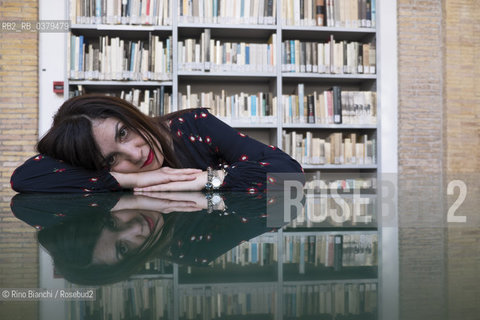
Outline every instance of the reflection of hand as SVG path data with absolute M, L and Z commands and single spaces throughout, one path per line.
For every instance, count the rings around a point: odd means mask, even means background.
M 115 211 L 131 209 L 155 211 L 163 213 L 178 212 L 188 212 L 199 211 L 207 208 L 207 201 L 202 193 L 173 193 L 169 192 L 165 193 L 157 193 L 159 192 L 151 193 L 144 192 L 122 197 L 111 211 Z
M 171 183 L 176 182 L 188 182 L 196 179 L 198 174 L 202 172 L 202 170 L 189 168 L 185 169 L 179 169 L 167 167 L 163 167 L 158 169 L 150 171 L 134 173 L 126 173 L 110 172 L 114 178 L 118 181 L 121 186 L 125 188 L 139 188 Z
M 172 181 L 144 187 L 137 187 L 133 189 L 136 191 L 199 191 L 204 188 L 207 181 L 207 171 L 203 171 L 198 173 L 193 173 L 190 175 L 196 177 L 191 180 L 176 181 Z
M 169 200 L 173 202 L 194 203 L 198 207 L 205 209 L 207 208 L 207 200 L 205 196 L 202 192 L 145 192 L 135 192 L 134 195 L 138 197 L 145 197 L 157 199 Z

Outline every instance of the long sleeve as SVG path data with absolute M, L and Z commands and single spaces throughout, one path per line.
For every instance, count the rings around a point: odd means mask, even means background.
M 224 167 L 227 173 L 222 188 L 226 190 L 239 191 L 246 191 L 251 193 L 262 192 L 266 189 L 266 184 L 274 181 L 267 181 L 267 173 L 298 173 L 300 178 L 303 179 L 303 171 L 299 163 L 279 149 L 273 146 L 268 146 L 245 135 L 230 127 L 211 114 L 205 109 L 197 109 L 174 120 L 171 126 L 173 133 L 182 138 L 189 152 L 188 159 L 193 159 L 197 162 L 196 167 L 204 169 L 208 166 L 216 168 Z
M 72 166 L 44 155 L 36 155 L 28 160 L 14 171 L 11 178 L 11 185 L 14 190 L 19 192 L 98 192 L 117 191 L 122 189 L 114 177 L 106 170 L 95 172 L 89 171 L 82 168 Z

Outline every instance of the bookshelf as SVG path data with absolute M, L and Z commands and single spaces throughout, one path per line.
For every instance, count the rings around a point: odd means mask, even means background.
M 221 15 L 201 16 L 201 9 L 193 5 L 198 2 L 207 4 L 204 10 L 213 10 L 214 0 L 195 1 L 169 0 L 159 24 L 145 25 L 149 18 L 125 17 L 122 24 L 104 22 L 95 17 L 80 19 L 71 25 L 72 34 L 94 41 L 102 37 L 117 38 L 126 42 L 144 41 L 145 45 L 156 35 L 163 44 L 170 42 L 170 68 L 157 77 L 145 76 L 139 71 L 133 75 L 124 72 L 116 79 L 90 79 L 86 77 L 71 77 L 71 51 L 66 55 L 65 98 L 75 91 L 92 92 L 131 93 L 132 98 L 137 94 L 140 106 L 147 90 L 151 98 L 160 100 L 160 92 L 154 96 L 153 90 L 162 88 L 165 112 L 192 106 L 200 106 L 200 101 L 212 101 L 211 110 L 229 124 L 266 143 L 288 148 L 287 135 L 294 133 L 303 135 L 299 144 L 301 156 L 296 156 L 297 160 L 302 160 L 308 140 L 307 133 L 311 133 L 311 137 L 332 145 L 328 140 L 331 135 L 337 134 L 337 155 L 344 158 L 346 145 L 345 138 L 356 133 L 359 143 L 362 135 L 371 145 L 369 161 L 301 161 L 305 170 L 312 173 L 320 171 L 346 173 L 361 172 L 378 179 L 379 167 L 380 105 L 378 97 L 373 97 L 375 110 L 369 112 L 370 119 L 338 123 L 315 119 L 313 123 L 300 119 L 284 120 L 288 105 L 283 96 L 299 96 L 299 86 L 303 86 L 303 96 L 315 96 L 315 104 L 321 104 L 320 94 L 336 87 L 343 91 L 377 92 L 377 72 L 359 72 L 357 56 L 355 69 L 333 69 L 334 64 L 314 67 L 301 67 L 298 59 L 290 66 L 282 63 L 286 54 L 281 45 L 293 40 L 294 45 L 301 48 L 303 43 L 315 43 L 317 60 L 319 44 L 323 45 L 325 53 L 334 49 L 325 49 L 325 44 L 334 42 L 357 43 L 357 46 L 375 44 L 377 32 L 374 16 L 355 23 L 349 22 L 347 12 L 327 11 L 335 8 L 325 8 L 325 25 L 318 26 L 312 10 L 304 9 L 311 17 L 300 19 L 298 3 L 315 3 L 315 1 L 298 1 L 268 0 L 264 2 L 264 16 L 259 15 L 260 7 L 250 15 L 233 16 L 233 12 L 245 2 L 238 0 L 230 7 L 222 0 L 218 0 Z M 239 300 L 238 292 L 231 291 L 229 284 L 249 288 L 247 294 L 254 295 L 264 285 L 274 301 L 275 319 L 309 316 L 292 307 L 291 301 L 309 293 L 321 296 L 330 307 L 320 310 L 309 310 L 310 314 L 322 314 L 342 307 L 341 292 L 350 291 L 352 296 L 362 296 L 362 301 L 375 299 L 378 275 L 374 266 L 348 266 L 341 276 L 331 266 L 323 268 L 307 263 L 302 267 L 297 263 L 287 263 L 284 257 L 289 239 L 324 238 L 365 234 L 373 237 L 378 233 L 375 223 L 360 229 L 351 226 L 345 231 L 328 222 L 317 226 L 290 226 L 276 233 L 274 239 L 278 256 L 265 275 L 242 284 L 230 279 L 232 270 L 223 274 L 218 283 L 198 283 L 191 279 L 198 271 L 175 266 L 171 273 L 174 283 L 171 287 L 179 298 L 175 303 L 175 319 L 195 319 L 197 315 L 183 311 L 188 299 L 198 300 L 197 296 L 216 294 Z M 242 42 L 259 46 L 264 57 L 256 60 L 266 62 L 266 67 L 245 67 L 245 63 L 226 59 L 228 49 L 224 53 L 219 48 L 241 47 Z M 201 47 L 207 29 L 214 48 L 225 62 L 215 66 L 211 59 L 202 58 L 206 50 Z M 192 51 L 185 63 L 178 61 L 186 57 L 187 40 Z M 257 266 L 245 266 L 244 270 L 255 273 Z M 247 115 L 232 111 L 242 107 L 247 110 Z M 367 153 L 365 145 L 353 150 Z M 212 268 L 210 276 L 219 272 L 219 268 Z M 354 307 L 365 311 L 372 306 Z M 163 4 L 167 1 L 157 0 L 153 4 Z M 258 316 L 256 308 L 249 316 Z M 228 107 L 230 112 L 216 111 Z M 195 53 L 195 46 L 200 46 L 200 51 Z M 298 273 L 299 268 L 305 268 L 304 273 Z M 212 98 L 200 97 L 210 93 Z M 201 309 L 202 314 L 213 312 Z M 342 15 L 341 19 L 335 20 L 336 15 Z M 240 58 L 245 59 L 240 48 Z M 265 106 L 262 116 L 260 106 Z M 308 153 L 307 158 L 317 157 Z M 254 103 L 257 111 L 251 111 Z M 76 16 L 69 10 L 71 18 Z M 304 107 L 308 109 L 308 99 Z M 324 107 L 328 115 L 328 107 Z

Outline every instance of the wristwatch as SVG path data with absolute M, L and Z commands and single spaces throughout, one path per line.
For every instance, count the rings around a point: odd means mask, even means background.
M 213 211 L 218 209 L 218 206 L 223 199 L 222 198 L 219 194 L 215 193 L 208 193 L 207 195 L 206 193 L 207 205 L 207 211 L 208 213 L 212 213 Z
M 207 170 L 207 183 L 205 184 L 205 188 L 207 191 L 218 190 L 220 187 L 222 183 L 222 182 L 218 176 L 216 171 L 214 170 L 210 167 L 208 167 Z

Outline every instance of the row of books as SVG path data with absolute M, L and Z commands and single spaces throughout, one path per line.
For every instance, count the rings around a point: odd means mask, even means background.
M 299 319 L 310 316 L 310 320 L 314 315 L 316 319 L 332 319 L 333 314 L 337 320 L 340 315 L 365 315 L 370 314 L 370 317 L 360 318 L 353 317 L 347 319 L 376 319 L 375 313 L 377 312 L 377 283 L 347 283 L 343 284 L 302 285 L 292 286 L 286 286 L 283 290 L 283 309 L 284 319 Z
M 288 95 L 282 95 L 283 117 L 284 123 L 302 123 L 335 124 L 375 124 L 377 120 L 376 117 L 377 110 L 376 97 L 376 93 L 371 91 L 342 91 L 340 87 L 334 86 L 330 90 L 320 91 L 315 91 L 311 94 L 306 94 L 304 84 L 301 83 L 297 85 L 296 94 Z
M 299 274 L 306 274 L 306 265 L 318 267 L 333 267 L 335 271 L 341 271 L 343 267 L 376 266 L 378 259 L 377 254 L 378 240 L 376 234 L 365 234 L 353 233 L 355 234 L 319 235 L 304 236 L 290 235 L 286 234 L 284 241 L 284 262 L 298 264 L 298 270 Z
M 71 79 L 102 80 L 172 80 L 172 52 L 171 48 L 172 38 L 170 37 L 162 41 L 159 37 L 149 33 L 149 37 L 148 41 L 140 41 L 123 40 L 118 37 L 101 36 L 97 39 L 87 39 L 82 35 L 78 36 L 72 35 L 69 44 L 70 53 L 68 62 Z
M 166 114 L 173 111 L 172 106 L 172 98 L 170 93 L 165 91 L 165 86 L 161 86 L 156 89 L 145 89 L 143 90 L 139 89 L 121 90 L 119 91 L 106 93 L 106 95 L 118 97 L 127 101 L 138 107 L 142 112 L 150 116 L 157 116 Z M 88 93 L 83 85 L 77 85 L 69 90 L 69 96 L 72 97 Z
M 105 24 L 160 25 L 171 25 L 171 0 L 150 0 L 148 1 L 136 0 L 70 0 L 70 18 L 72 23 L 81 24 Z
M 375 190 L 377 186 L 377 179 L 374 177 L 346 178 L 338 178 L 330 177 L 327 179 L 323 179 L 317 176 L 313 175 L 308 177 L 305 185 L 305 189 L 314 191 L 318 192 L 325 191 L 334 190 L 338 192 L 350 192 L 360 190 Z
M 326 225 L 330 227 L 346 227 L 347 225 L 353 227 L 370 227 L 376 220 L 376 202 L 374 198 L 366 195 L 346 196 L 339 195 L 326 197 L 319 195 L 307 195 L 305 204 L 302 210 L 292 222 L 288 226 L 288 228 L 304 228 L 325 227 Z
M 231 24 L 248 24 L 273 25 L 276 21 L 276 0 L 179 0 L 178 21 L 181 23 L 208 23 Z
M 152 260 L 145 262 L 144 268 L 138 272 L 144 274 L 172 274 L 173 272 L 173 266 L 172 262 L 163 259 L 157 258 L 152 259 Z
M 276 34 L 272 34 L 267 43 L 228 42 L 219 40 L 211 39 L 211 29 L 206 29 L 201 34 L 200 39 L 189 38 L 178 42 L 178 65 L 179 71 L 207 71 L 218 72 L 222 71 L 249 72 L 267 72 L 271 73 L 275 72 L 276 58 Z
M 287 25 L 300 26 L 317 26 L 340 27 L 352 28 L 365 27 L 375 27 L 376 15 L 376 0 L 282 0 L 282 23 Z
M 186 85 L 186 94 L 179 93 L 178 100 L 179 109 L 203 107 L 208 108 L 211 113 L 228 123 L 276 123 L 277 105 L 277 100 L 272 93 L 266 92 L 258 92 L 254 94 L 242 92 L 233 94 L 228 94 L 225 90 L 221 90 L 220 94 L 214 94 L 211 90 L 210 92 L 192 93 L 190 85 Z
M 172 111 L 172 106 L 171 95 L 165 92 L 163 85 L 159 89 L 147 90 L 134 89 L 128 92 L 122 91 L 121 92 L 119 97 L 126 100 L 130 102 L 134 105 L 139 107 L 142 112 L 150 116 L 158 116 L 166 114 Z
M 268 315 L 272 315 L 276 313 L 276 286 L 251 287 L 243 288 L 219 287 L 180 288 L 179 319 L 191 320 L 192 319 L 226 319 L 237 316 L 257 316 L 261 314 Z
M 248 241 L 250 242 L 245 242 L 239 245 L 218 257 L 209 265 L 212 267 L 219 267 L 225 270 L 229 264 L 233 264 L 241 266 L 252 265 L 264 266 L 271 265 L 277 261 L 277 246 L 276 242 L 256 242 Z M 272 241 L 276 241 L 275 237 Z
M 311 131 L 307 131 L 305 134 L 294 131 L 288 132 L 283 129 L 282 138 L 282 149 L 288 154 L 298 161 L 303 164 L 320 165 L 330 164 L 339 165 L 349 164 L 354 165 L 370 165 L 376 163 L 376 151 L 374 138 L 369 138 L 367 134 L 359 135 L 356 133 L 346 134 L 344 137 L 342 132 L 335 132 L 324 138 L 316 136 Z
M 353 28 L 362 27 L 376 27 L 376 0 L 281 0 L 281 16 L 282 24 L 296 26 L 320 26 Z M 70 0 L 70 17 L 72 22 L 79 24 L 131 24 L 154 25 L 171 25 L 172 21 L 171 16 L 172 9 L 170 0 L 152 0 L 148 1 L 134 0 Z M 276 23 L 276 12 L 277 0 L 178 0 L 178 17 L 180 23 L 208 23 L 231 24 L 262 24 L 272 25 Z
M 102 286 L 95 289 L 96 295 L 95 300 L 81 301 L 73 301 L 67 304 L 67 314 L 70 319 L 171 319 L 173 316 L 173 281 L 164 279 L 136 279 L 109 285 Z
M 329 42 L 318 42 L 294 40 L 286 40 L 281 43 L 282 61 L 282 72 L 296 72 L 319 73 L 344 74 L 376 74 L 376 48 L 375 43 L 368 43 L 341 41 L 336 41 L 331 34 Z

